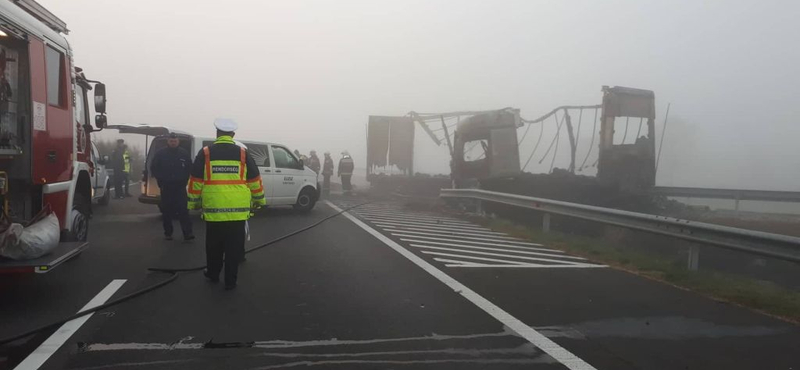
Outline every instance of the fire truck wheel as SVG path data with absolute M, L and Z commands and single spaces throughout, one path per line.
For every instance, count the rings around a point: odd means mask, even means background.
M 98 202 L 99 205 L 105 206 L 109 204 L 110 200 L 111 192 L 107 185 L 103 196 Z
M 86 241 L 88 238 L 90 205 L 86 197 L 81 194 L 75 194 L 73 202 L 73 206 L 70 215 L 72 222 L 72 226 L 69 235 L 70 240 L 75 241 Z

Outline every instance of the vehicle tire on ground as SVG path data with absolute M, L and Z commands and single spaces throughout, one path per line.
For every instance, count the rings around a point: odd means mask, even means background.
M 89 232 L 90 202 L 83 194 L 75 194 L 74 196 L 72 208 L 69 215 L 72 223 L 69 231 L 66 238 L 70 241 L 87 241 Z
M 107 183 L 105 187 L 105 192 L 102 198 L 99 199 L 98 204 L 99 205 L 105 206 L 109 204 L 111 195 L 111 190 L 109 187 L 110 183 Z
M 305 187 L 300 193 L 297 200 L 296 204 L 294 205 L 294 209 L 300 212 L 308 212 L 313 209 L 317 200 L 316 193 L 314 189 L 310 187 Z

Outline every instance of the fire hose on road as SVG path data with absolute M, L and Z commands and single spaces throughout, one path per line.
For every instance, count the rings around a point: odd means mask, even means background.
M 56 328 L 70 321 L 117 305 L 163 287 L 177 280 L 181 273 L 194 272 L 204 270 L 206 265 L 193 267 L 183 268 L 173 268 L 151 267 L 147 271 L 165 273 L 171 274 L 168 278 L 159 282 L 98 306 L 77 313 L 68 317 L 10 337 L 0 339 L 0 345 L 4 345 L 33 335 L 38 333 Z M 348 211 L 372 203 L 370 202 L 365 202 L 360 204 L 343 209 L 309 225 L 262 244 L 245 250 L 245 254 L 256 251 L 312 229 L 331 219 L 336 217 Z

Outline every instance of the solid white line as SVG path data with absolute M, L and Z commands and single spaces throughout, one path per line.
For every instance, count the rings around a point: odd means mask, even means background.
M 597 265 L 587 264 L 578 266 L 562 265 L 546 265 L 536 264 L 514 265 L 503 265 L 481 264 L 474 264 L 468 265 L 463 262 L 465 261 L 447 260 L 450 261 L 459 263 L 457 264 L 446 264 L 445 267 L 477 268 L 566 268 L 605 268 L 609 266 L 605 265 Z M 437 258 L 433 258 L 436 260 L 441 260 Z
M 404 229 L 422 231 L 438 232 L 447 233 L 467 234 L 479 236 L 483 236 L 490 237 L 495 236 L 500 237 L 502 236 L 509 237 L 505 234 L 496 232 L 492 232 L 471 230 L 463 230 L 444 228 L 438 227 L 416 226 L 399 225 L 389 222 L 385 222 L 371 221 L 375 224 L 385 228 Z
M 374 223 L 380 222 L 385 223 L 390 223 L 407 226 L 432 227 L 444 227 L 455 230 L 472 231 L 477 231 L 497 233 L 491 230 L 477 227 L 466 227 L 458 225 L 444 224 L 438 224 L 434 222 L 418 221 L 412 221 L 392 219 L 372 217 L 360 217 Z
M 462 243 L 470 243 L 468 244 L 457 244 L 442 242 L 437 242 L 426 240 L 419 240 L 422 239 L 427 239 L 451 241 L 450 239 L 435 238 L 407 235 L 410 238 L 418 238 L 416 239 L 408 239 L 401 236 L 400 240 L 408 242 L 412 242 L 432 244 L 448 246 L 459 247 L 475 244 L 501 247 L 510 252 L 509 248 L 531 251 L 536 251 L 552 253 L 563 253 L 557 257 L 568 258 L 565 252 L 559 250 L 542 248 L 519 246 L 513 246 L 509 245 L 492 243 L 472 242 L 470 241 L 466 242 L 462 241 Z
M 478 226 L 470 226 L 466 224 L 457 224 L 439 223 L 435 221 L 415 220 L 405 220 L 396 218 L 392 218 L 380 216 L 369 216 L 355 215 L 368 220 L 374 220 L 378 222 L 394 222 L 401 224 L 412 226 L 424 226 L 447 227 L 455 229 L 470 230 L 475 230 L 497 232 L 493 230 Z
M 422 251 L 422 253 L 432 255 L 443 256 L 448 257 L 463 258 L 482 261 L 496 262 L 500 263 L 516 265 L 525 265 L 530 264 L 530 262 L 514 261 L 510 261 L 486 257 L 468 256 L 459 255 L 440 252 L 426 251 Z
M 545 265 L 536 264 L 528 263 L 517 263 L 491 259 L 492 258 L 479 258 L 477 257 L 473 259 L 488 261 L 495 261 L 504 263 L 500 265 L 496 264 L 490 264 L 475 262 L 477 263 L 472 263 L 464 261 L 447 259 L 443 258 L 434 257 L 433 260 L 444 263 L 446 267 L 485 267 L 489 266 L 504 267 L 527 268 L 535 268 L 540 267 Z M 445 255 L 444 253 L 440 253 L 441 255 Z M 433 254 L 438 254 L 436 253 L 430 253 Z
M 439 243 L 433 243 L 421 240 L 417 243 L 425 243 L 423 244 L 416 244 L 416 245 L 441 244 L 446 244 L 449 246 L 456 248 L 452 250 L 461 250 L 465 252 L 470 252 L 462 249 L 463 248 L 472 249 L 493 251 L 509 253 L 517 253 L 526 255 L 530 255 L 546 257 L 563 258 L 567 259 L 586 260 L 585 258 L 566 255 L 560 255 L 537 252 L 533 252 L 520 250 L 511 250 L 502 248 L 498 248 L 475 246 L 461 245 L 457 244 Z M 411 245 L 414 246 L 413 242 Z
M 444 214 L 435 213 L 395 208 L 397 209 L 389 209 L 371 208 L 367 206 L 363 206 L 356 209 L 360 212 L 368 212 L 389 214 L 404 215 L 414 214 L 423 217 L 450 219 L 461 222 L 465 222 L 467 221 L 455 217 Z
M 65 323 L 16 367 L 15 370 L 31 370 L 38 369 L 86 322 L 94 315 L 89 314 Z M 114 279 L 78 312 L 93 308 L 103 304 L 127 281 L 124 279 Z
M 510 247 L 515 247 L 524 248 L 526 247 L 513 245 L 493 243 L 475 241 L 465 240 L 456 240 L 452 238 L 440 238 L 428 236 L 414 235 L 405 234 L 401 232 L 397 233 L 392 233 L 391 232 L 392 236 L 413 238 L 434 240 L 450 242 L 457 242 L 474 244 L 483 245 L 493 246 Z M 563 252 L 555 250 L 547 250 L 547 251 L 564 253 Z M 541 245 L 537 244 L 532 244 L 532 245 L 541 247 Z M 538 249 L 531 247 L 527 247 L 533 250 Z M 499 240 L 499 242 L 508 242 L 503 240 Z
M 404 248 L 399 244 L 366 224 L 353 215 L 345 212 L 343 216 L 412 262 L 487 313 L 504 325 L 534 345 L 571 370 L 595 370 L 595 368 L 520 320 L 512 316 L 493 303 L 473 291 L 412 252 Z M 326 200 L 326 204 L 339 213 L 343 210 Z
M 441 262 L 454 264 L 452 263 L 454 263 L 460 266 L 481 266 L 481 264 L 480 263 L 476 263 L 463 261 L 453 260 L 441 258 L 434 258 L 434 260 Z M 448 266 L 453 266 L 451 265 L 445 265 Z
M 494 242 L 513 243 L 523 245 L 529 245 L 540 246 L 536 244 L 515 240 L 508 237 L 481 238 L 477 237 L 463 236 L 447 234 L 438 233 L 422 232 L 402 230 L 387 230 L 393 235 L 397 234 L 394 231 L 398 233 L 407 234 L 425 235 L 434 236 L 445 236 L 451 238 L 450 241 L 454 241 L 453 237 L 454 238 L 471 240 L 484 241 Z
M 478 226 L 470 222 L 447 218 L 439 218 L 409 214 L 392 214 L 356 211 L 355 214 L 360 216 L 371 217 L 376 217 L 394 219 L 402 219 L 412 221 L 437 222 L 447 223 L 452 224 L 470 226 Z
M 416 244 L 410 244 L 410 246 L 422 249 L 429 249 L 449 251 L 451 252 L 468 253 L 480 255 L 507 258 L 513 258 L 531 261 L 536 261 L 557 263 L 574 266 L 575 265 L 583 265 L 584 263 L 560 260 L 532 257 L 521 256 L 477 251 L 468 251 L 459 249 L 440 247 L 428 246 Z M 467 257 L 471 258 L 473 256 L 465 255 L 450 255 L 453 257 Z M 423 251 L 421 253 L 427 253 L 429 252 Z
M 479 225 L 467 222 L 456 222 L 440 219 L 434 219 L 422 217 L 406 216 L 393 216 L 377 214 L 354 212 L 355 215 L 365 218 L 374 218 L 383 219 L 401 222 L 432 224 L 437 224 L 449 226 L 490 230 L 490 229 L 483 227 Z

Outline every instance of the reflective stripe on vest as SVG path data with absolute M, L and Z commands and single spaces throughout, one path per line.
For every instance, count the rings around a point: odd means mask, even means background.
M 123 157 L 124 167 L 123 172 L 128 173 L 132 172 L 131 171 L 131 160 L 129 152 L 127 150 L 123 153 Z
M 244 148 L 240 148 L 240 160 L 215 160 L 211 158 L 209 147 L 204 147 L 203 151 L 205 159 L 204 184 L 202 190 L 202 206 L 205 220 L 211 222 L 247 220 L 250 216 L 251 204 L 251 191 L 246 182 L 246 152 Z M 235 144 L 232 140 L 221 137 L 215 143 Z

